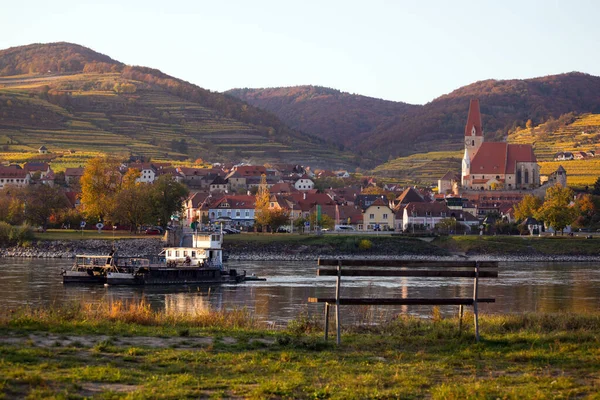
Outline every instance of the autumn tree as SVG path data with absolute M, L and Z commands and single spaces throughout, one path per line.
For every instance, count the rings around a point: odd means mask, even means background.
M 335 223 L 334 219 L 330 217 L 331 216 L 325 214 L 321 214 L 320 219 L 320 221 L 317 221 L 317 215 L 316 213 L 312 213 L 309 215 L 309 219 L 311 226 L 319 226 L 322 228 L 333 229 L 335 225 Z
M 517 220 L 523 220 L 529 217 L 534 216 L 543 203 L 542 199 L 530 194 L 526 194 L 523 198 L 519 203 L 514 206 L 514 215 Z
M 270 218 L 270 212 L 269 208 L 270 204 L 270 194 L 266 180 L 266 175 L 262 173 L 260 183 L 255 198 L 255 223 L 260 226 L 268 226 Z
M 596 201 L 594 201 L 594 196 L 589 194 L 585 194 L 578 198 L 575 204 L 578 211 L 579 215 L 576 220 L 574 225 L 582 228 L 591 226 L 596 221 L 598 217 L 596 212 L 597 208 Z
M 161 227 L 166 228 L 172 214 L 181 212 L 183 208 L 183 200 L 188 197 L 189 191 L 185 185 L 175 181 L 170 175 L 161 175 L 151 186 L 150 195 L 152 206 L 152 215 Z
M 81 204 L 83 205 L 85 214 L 89 217 L 98 218 L 101 222 L 113 210 L 115 203 L 115 197 L 121 185 L 121 175 L 119 171 L 120 161 L 113 157 L 96 157 L 88 161 L 84 169 L 84 172 L 80 180 L 81 192 Z
M 555 231 L 560 231 L 564 234 L 564 228 L 570 224 L 576 219 L 578 212 L 577 208 L 570 203 L 573 197 L 572 189 L 564 188 L 559 184 L 547 189 L 545 201 L 536 214 L 536 218 L 545 222 L 549 225 L 553 227 Z
M 123 188 L 116 196 L 115 206 L 110 217 L 111 221 L 117 222 L 129 226 L 131 232 L 137 232 L 139 227 L 144 224 L 152 224 L 154 221 L 152 195 L 153 186 L 143 183 L 138 183 Z
M 33 225 L 37 225 L 41 226 L 44 232 L 46 231 L 49 221 L 52 216 L 56 217 L 59 214 L 70 207 L 70 203 L 60 188 L 43 185 L 38 185 L 25 188 L 21 193 L 25 206 L 24 212 L 26 221 Z
M 362 190 L 361 194 L 381 195 L 385 194 L 385 193 L 384 189 L 376 186 L 370 186 Z

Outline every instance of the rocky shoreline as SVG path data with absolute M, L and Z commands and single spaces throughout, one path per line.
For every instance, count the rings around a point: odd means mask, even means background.
M 270 246 L 245 246 L 241 248 L 230 248 L 226 245 L 224 249 L 231 261 L 315 261 L 319 258 L 340 258 L 344 259 L 355 258 L 410 260 L 426 259 L 431 260 L 448 260 L 475 259 L 483 261 L 526 262 L 545 262 L 558 261 L 581 262 L 595 262 L 600 261 L 600 256 L 548 255 L 533 254 L 529 255 L 492 254 L 466 254 L 462 253 L 432 254 L 415 253 L 411 254 L 391 254 L 386 248 L 375 251 L 356 253 L 336 252 L 317 246 L 297 246 L 281 248 L 270 248 Z M 104 255 L 109 253 L 113 246 L 113 242 L 108 240 L 81 240 L 75 241 L 56 240 L 52 241 L 39 241 L 30 247 L 13 247 L 0 249 L 0 257 L 45 258 L 62 258 L 71 259 L 80 254 L 97 255 Z M 121 256 L 136 257 L 145 257 L 157 255 L 163 247 L 164 243 L 160 238 L 140 238 L 115 241 L 114 245 L 117 251 Z

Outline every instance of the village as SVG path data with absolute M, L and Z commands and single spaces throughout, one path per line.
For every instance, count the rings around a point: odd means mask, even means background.
M 549 176 L 540 176 L 540 169 L 531 145 L 485 142 L 479 101 L 474 99 L 470 104 L 465 131 L 465 148 L 461 173 L 450 171 L 438 179 L 437 187 L 428 186 L 422 187 L 378 183 L 377 178 L 353 174 L 346 170 L 312 170 L 310 166 L 286 164 L 251 165 L 243 163 L 216 163 L 207 168 L 178 166 L 167 163 L 132 159 L 121 164 L 119 171 L 123 175 L 129 170 L 137 170 L 137 183 L 153 184 L 160 176 L 167 176 L 189 188 L 189 195 L 183 202 L 181 214 L 176 217 L 188 226 L 193 223 L 196 229 L 211 230 L 222 227 L 232 233 L 262 229 L 255 224 L 256 194 L 262 186 L 269 194 L 268 210 L 282 212 L 287 216 L 284 224 L 269 229 L 281 233 L 301 232 L 415 232 L 474 233 L 496 233 L 493 227 L 499 221 L 509 224 L 517 221 L 514 211 L 516 205 L 528 194 L 543 198 L 547 189 L 557 184 L 567 188 L 567 173 L 562 166 Z M 79 180 L 84 175 L 84 166 L 55 173 L 48 162 L 28 162 L 22 165 L 7 165 L 0 167 L 0 188 L 21 187 L 39 184 L 64 187 L 65 194 L 74 209 L 81 207 Z M 543 229 L 538 222 L 529 218 L 518 233 L 538 233 Z M 43 154 L 48 151 L 43 145 L 38 151 Z

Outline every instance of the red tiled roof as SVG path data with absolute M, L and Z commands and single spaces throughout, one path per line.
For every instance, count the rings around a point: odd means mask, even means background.
M 517 144 L 508 144 L 508 153 L 506 171 L 507 174 L 515 174 L 516 162 L 537 162 L 536 158 L 531 145 Z
M 503 142 L 484 142 L 479 149 L 473 158 L 470 170 L 471 175 L 486 174 L 491 174 L 495 175 L 504 174 L 506 169 L 507 151 L 507 143 Z
M 475 136 L 483 136 L 482 122 L 479 104 L 479 99 L 472 99 L 470 102 L 469 111 L 467 121 L 465 128 L 465 136 L 472 136 L 472 128 L 475 127 Z

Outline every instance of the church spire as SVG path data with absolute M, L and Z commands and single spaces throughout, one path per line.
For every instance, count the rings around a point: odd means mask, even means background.
M 479 103 L 479 99 L 471 99 L 470 103 L 468 116 L 467 121 L 465 128 L 465 137 L 476 136 L 483 136 L 482 122 Z

